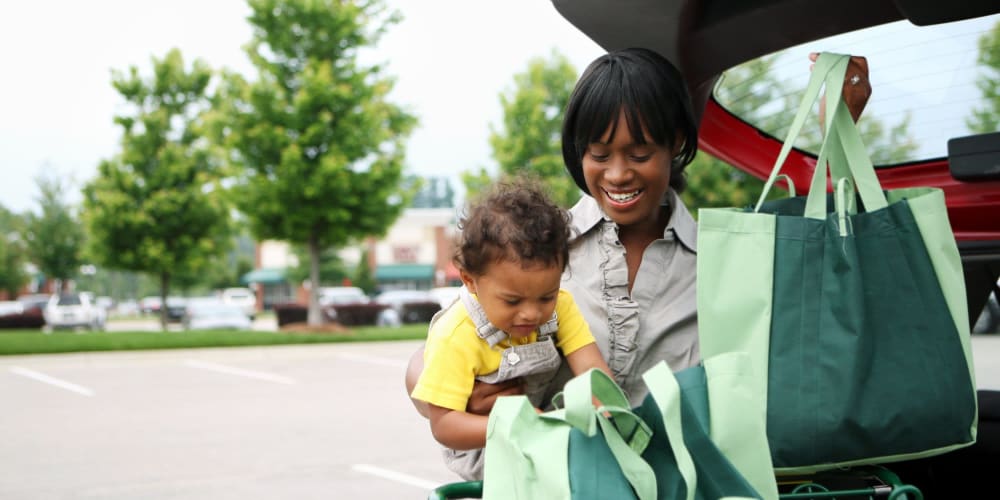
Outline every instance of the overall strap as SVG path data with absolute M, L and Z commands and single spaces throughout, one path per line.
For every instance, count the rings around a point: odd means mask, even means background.
M 459 293 L 460 298 L 465 306 L 468 314 L 476 327 L 477 335 L 492 347 L 508 338 L 507 334 L 489 322 L 485 313 L 481 305 L 472 295 L 467 288 L 463 286 Z
M 492 324 L 488 319 L 480 303 L 472 296 L 467 287 L 463 286 L 458 294 L 466 309 L 476 328 L 477 335 L 492 347 L 508 338 L 508 334 Z M 558 317 L 555 310 L 551 318 L 538 328 L 538 340 L 542 340 L 555 334 L 558 329 Z

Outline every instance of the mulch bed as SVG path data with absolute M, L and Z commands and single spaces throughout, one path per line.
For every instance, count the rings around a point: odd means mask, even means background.
M 297 322 L 284 325 L 280 327 L 280 331 L 294 333 L 351 333 L 350 329 L 338 323 L 334 322 L 325 323 L 321 325 L 312 326 L 304 322 Z

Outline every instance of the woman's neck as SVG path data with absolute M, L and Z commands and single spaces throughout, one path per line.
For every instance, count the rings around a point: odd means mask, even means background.
M 663 205 L 658 212 L 656 217 L 639 223 L 628 225 L 618 225 L 618 232 L 619 240 L 628 248 L 630 243 L 644 242 L 642 249 L 654 240 L 662 238 L 669 221 L 671 214 L 671 205 Z

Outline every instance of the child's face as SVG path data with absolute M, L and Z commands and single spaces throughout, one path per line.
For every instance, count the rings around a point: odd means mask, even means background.
M 562 270 L 562 266 L 533 263 L 525 264 L 502 260 L 491 264 L 483 275 L 473 276 L 463 272 L 461 277 L 470 291 L 476 294 L 490 322 L 513 338 L 525 338 L 552 317 L 559 289 Z

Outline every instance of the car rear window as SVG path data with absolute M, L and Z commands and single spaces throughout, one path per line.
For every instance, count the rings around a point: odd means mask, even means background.
M 862 55 L 868 59 L 873 93 L 859 126 L 874 163 L 882 167 L 947 156 L 947 140 L 951 138 L 996 131 L 1000 112 L 1000 14 L 969 20 L 930 26 L 918 26 L 902 21 L 840 35 L 790 48 L 740 65 L 724 73 L 714 92 L 715 98 L 725 109 L 769 135 L 780 139 L 784 138 L 809 77 L 808 53 L 822 51 Z M 821 139 L 817 125 L 804 131 L 796 147 L 817 155 Z
M 67 306 L 80 305 L 81 303 L 80 297 L 77 295 L 60 295 L 58 301 L 57 305 L 62 306 Z

